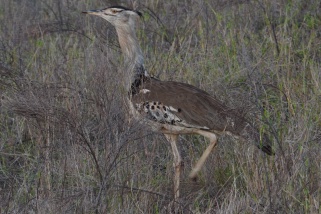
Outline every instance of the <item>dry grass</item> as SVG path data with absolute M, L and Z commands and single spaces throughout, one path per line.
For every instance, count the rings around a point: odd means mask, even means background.
M 145 127 L 128 120 L 127 110 L 123 103 L 125 94 L 117 77 L 118 65 L 122 62 L 114 29 L 104 21 L 97 18 L 81 16 L 80 11 L 112 5 L 96 1 L 21 1 L 1 0 L 0 5 L 0 133 L 0 213 L 169 213 L 173 198 L 172 187 L 172 158 L 169 146 L 161 135 L 150 133 Z M 221 136 L 219 145 L 210 157 L 201 173 L 197 183 L 189 181 L 187 176 L 191 168 L 206 146 L 204 139 L 197 136 L 182 136 L 179 146 L 184 160 L 185 169 L 182 178 L 181 210 L 185 213 L 321 213 L 321 112 L 320 64 L 321 54 L 321 4 L 317 0 L 267 1 L 234 0 L 195 1 L 141 1 L 139 7 L 145 14 L 139 35 L 150 73 L 163 79 L 187 82 L 206 90 L 231 106 L 250 108 L 254 117 L 260 114 L 261 130 L 269 135 L 275 144 L 276 153 L 275 157 L 267 157 L 249 142 L 242 142 L 227 136 Z M 130 1 L 123 1 L 124 5 L 131 6 Z

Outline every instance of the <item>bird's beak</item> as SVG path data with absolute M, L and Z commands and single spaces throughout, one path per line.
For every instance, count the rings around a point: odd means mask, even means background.
M 88 11 L 83 11 L 82 13 L 86 14 L 97 15 L 102 11 L 100 10 L 90 10 Z

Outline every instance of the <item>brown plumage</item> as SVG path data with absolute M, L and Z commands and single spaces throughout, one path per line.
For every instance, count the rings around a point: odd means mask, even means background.
M 162 103 L 166 106 L 171 107 L 177 110 L 177 112 L 171 111 L 179 118 L 186 122 L 186 125 L 181 124 L 181 126 L 190 127 L 200 127 L 208 130 L 225 131 L 229 131 L 235 134 L 239 134 L 239 130 L 235 127 L 244 127 L 245 121 L 239 121 L 242 123 L 235 124 L 234 120 L 237 120 L 239 116 L 236 112 L 228 108 L 216 99 L 215 99 L 206 92 L 191 85 L 179 82 L 169 81 L 160 81 L 149 77 L 139 88 L 139 93 L 134 94 L 132 97 L 132 101 L 135 106 L 147 101 L 157 101 Z M 175 125 L 180 125 L 179 123 Z
M 209 145 L 190 173 L 190 177 L 194 179 L 212 150 L 217 144 L 217 139 L 216 134 L 224 132 L 233 134 L 238 136 L 247 135 L 251 140 L 256 142 L 259 148 L 269 155 L 273 154 L 270 142 L 266 135 L 261 136 L 259 130 L 248 122 L 244 111 L 229 108 L 217 99 L 210 95 L 206 92 L 191 85 L 183 83 L 171 81 L 161 81 L 150 77 L 144 66 L 144 58 L 136 37 L 135 30 L 136 25 L 142 13 L 119 6 L 115 6 L 99 10 L 90 10 L 83 13 L 100 16 L 112 24 L 116 29 L 122 51 L 125 56 L 126 69 L 121 70 L 124 86 L 128 92 L 128 105 L 133 116 L 142 123 L 147 123 L 152 130 L 163 133 L 171 145 L 173 151 L 175 172 L 174 181 L 174 197 L 176 200 L 179 196 L 179 185 L 181 166 L 181 158 L 176 145 L 178 134 L 199 134 L 211 140 Z
M 250 125 L 246 119 L 243 111 L 229 108 L 217 99 L 200 89 L 188 84 L 174 81 L 162 81 L 152 78 L 142 78 L 140 82 L 136 86 L 132 86 L 132 101 L 137 110 L 144 116 L 155 121 L 188 128 L 199 128 L 205 130 L 209 130 L 216 133 L 228 132 L 237 136 L 246 129 L 244 135 L 248 135 L 254 138 L 253 140 L 257 140 L 258 146 L 263 151 L 269 155 L 273 154 L 271 143 L 265 135 L 264 137 L 264 141 L 260 143 L 260 138 L 259 131 Z M 159 113 L 168 114 L 168 111 L 182 121 L 164 121 L 157 115 L 159 119 L 153 117 L 151 106 L 149 103 L 149 108 L 144 110 L 143 107 L 146 102 L 155 102 L 155 108 L 160 105 L 168 108 L 167 112 L 162 111 L 158 111 Z

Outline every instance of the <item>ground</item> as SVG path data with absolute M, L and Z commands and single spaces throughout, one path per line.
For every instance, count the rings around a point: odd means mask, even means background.
M 121 86 L 121 78 L 117 74 L 123 63 L 114 28 L 105 21 L 96 17 L 84 16 L 81 11 L 111 6 L 120 1 L 48 0 L 0 0 L 0 213 L 166 213 L 173 202 L 173 170 L 170 146 L 162 135 L 152 133 L 148 129 L 130 120 L 124 100 L 127 94 Z M 256 148 L 253 143 L 223 135 L 201 171 L 196 183 L 188 179 L 188 173 L 209 143 L 201 136 L 181 136 L 178 146 L 185 164 L 181 179 L 181 198 L 179 205 L 183 213 L 321 213 L 321 148 L 321 112 L 320 64 L 321 54 L 321 2 L 314 0 L 300 0 L 278 1 L 274 0 L 158 1 L 140 1 L 135 7 L 143 13 L 143 18 L 138 28 L 138 35 L 145 57 L 145 64 L 150 74 L 162 80 L 174 80 L 191 84 L 206 91 L 231 107 L 239 107 L 249 110 L 249 116 L 262 132 L 274 142 L 275 156 L 269 157 Z M 132 7 L 131 1 L 121 1 L 123 6 Z

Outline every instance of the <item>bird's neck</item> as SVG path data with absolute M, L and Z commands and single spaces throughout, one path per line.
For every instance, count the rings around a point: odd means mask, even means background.
M 128 26 L 126 27 L 116 28 L 117 33 L 118 35 L 120 46 L 125 58 L 125 66 L 126 64 L 124 75 L 126 87 L 129 91 L 131 83 L 142 76 L 148 76 L 146 69 L 145 71 L 144 62 L 144 57 L 143 55 L 136 36 L 135 27 L 132 27 Z

